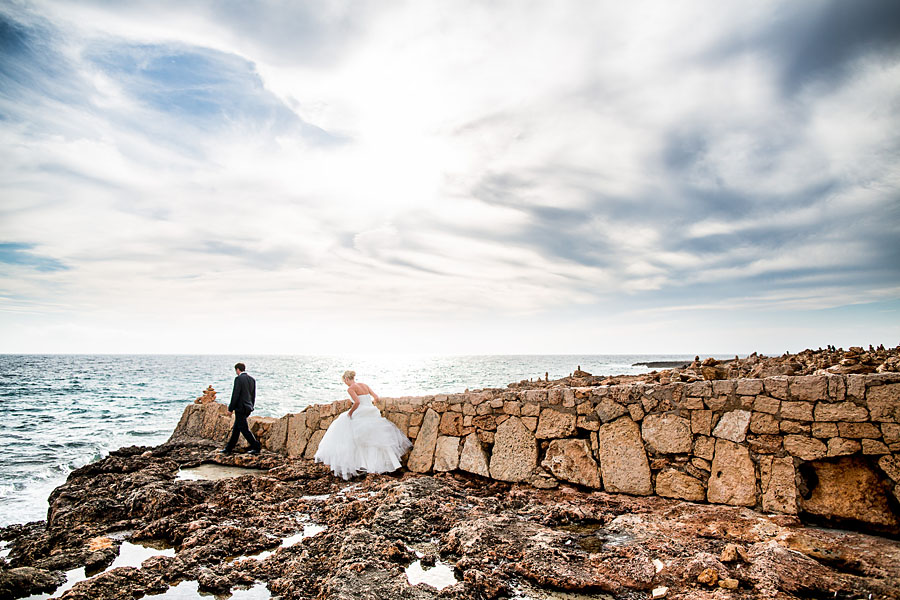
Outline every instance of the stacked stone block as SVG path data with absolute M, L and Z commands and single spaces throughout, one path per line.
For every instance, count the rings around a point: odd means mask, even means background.
M 381 399 L 379 408 L 415 443 L 405 462 L 409 470 L 420 473 L 462 471 L 498 480 L 551 488 L 563 482 L 612 492 L 754 507 L 771 512 L 796 514 L 799 510 L 872 522 L 871 512 L 888 527 L 900 527 L 896 508 L 900 495 L 900 372 L 868 375 L 823 375 L 678 383 L 519 390 L 494 389 L 467 393 Z M 303 412 L 276 419 L 251 418 L 252 426 L 269 450 L 311 459 L 331 420 L 351 406 L 349 400 L 307 407 Z M 226 438 L 231 419 L 220 404 L 190 404 L 173 437 Z M 856 487 L 844 494 L 842 486 Z

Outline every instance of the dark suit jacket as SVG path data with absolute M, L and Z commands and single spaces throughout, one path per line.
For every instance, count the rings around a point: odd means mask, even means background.
M 235 378 L 231 400 L 229 407 L 229 411 L 233 411 L 248 415 L 254 410 L 256 387 L 254 379 L 246 373 L 242 373 Z

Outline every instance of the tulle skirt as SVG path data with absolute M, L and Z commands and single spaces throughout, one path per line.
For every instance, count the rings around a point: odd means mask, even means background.
M 351 419 L 348 415 L 349 411 L 340 414 L 329 426 L 318 447 L 315 457 L 316 462 L 322 462 L 328 465 L 335 475 L 347 480 L 361 473 L 379 473 L 392 472 L 401 466 L 400 458 L 413 446 L 403 433 L 390 421 L 382 417 L 379 410 L 364 396 L 360 396 L 360 404 Z

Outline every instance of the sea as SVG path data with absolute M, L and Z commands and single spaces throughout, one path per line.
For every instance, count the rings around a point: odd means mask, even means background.
M 357 378 L 385 397 L 419 395 L 501 387 L 527 379 L 564 377 L 579 368 L 596 375 L 637 374 L 652 370 L 645 366 L 633 366 L 640 362 L 692 360 L 692 355 L 559 355 L 405 356 L 392 355 L 334 356 L 126 355 L 8 355 L 0 355 L 0 414 L 3 426 L 2 457 L 0 461 L 0 526 L 45 519 L 49 492 L 64 482 L 72 470 L 107 456 L 111 450 L 133 445 L 152 446 L 166 442 L 186 406 L 211 385 L 225 404 L 230 398 L 235 362 L 244 362 L 257 383 L 256 415 L 278 417 L 316 403 L 327 403 L 348 397 L 339 377 L 346 369 L 356 370 Z

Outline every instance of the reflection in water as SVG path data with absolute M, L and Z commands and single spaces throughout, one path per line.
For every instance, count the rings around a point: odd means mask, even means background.
M 143 561 L 153 556 L 175 556 L 175 550 L 158 541 L 147 540 L 139 544 L 123 541 L 119 549 L 119 554 L 111 565 L 99 573 L 92 573 L 91 578 L 114 568 L 128 566 L 139 568 Z M 70 589 L 76 584 L 89 578 L 86 573 L 84 566 L 65 572 L 66 578 L 65 583 L 51 593 L 37 594 L 28 597 L 23 600 L 45 600 L 52 597 L 58 597 Z
M 613 596 L 605 594 L 592 594 L 590 595 L 553 590 L 546 590 L 535 588 L 530 588 L 518 587 L 514 589 L 513 596 L 509 597 L 513 600 L 614 600 Z
M 217 480 L 249 475 L 263 475 L 269 471 L 262 469 L 248 468 L 214 464 L 202 464 L 197 467 L 183 468 L 178 471 L 177 478 L 181 480 Z
M 148 540 L 139 545 L 126 541 L 124 541 L 120 547 L 118 556 L 112 564 L 107 570 L 114 568 L 128 566 L 140 568 L 142 562 L 151 557 L 156 556 L 160 556 L 175 557 L 175 552 L 174 548 L 168 547 L 158 542 Z
M 242 589 L 234 588 L 231 594 L 213 595 L 199 591 L 199 585 L 197 581 L 183 581 L 169 588 L 166 592 L 156 595 L 149 595 L 145 597 L 157 600 L 196 600 L 202 598 L 210 599 L 211 597 L 217 600 L 268 600 L 272 596 L 265 586 L 265 584 L 259 583 L 247 589 Z
M 405 571 L 410 585 L 415 585 L 419 583 L 425 583 L 439 590 L 457 583 L 457 579 L 452 568 L 448 564 L 438 560 L 433 568 L 423 569 L 420 560 L 415 560 Z
M 279 546 L 272 550 L 266 550 L 255 554 L 236 557 L 232 562 L 235 562 L 246 559 L 253 559 L 259 561 L 263 561 L 280 548 L 292 546 L 305 538 L 313 536 L 325 530 L 326 526 L 310 523 L 303 526 L 302 531 L 298 533 L 283 539 Z

